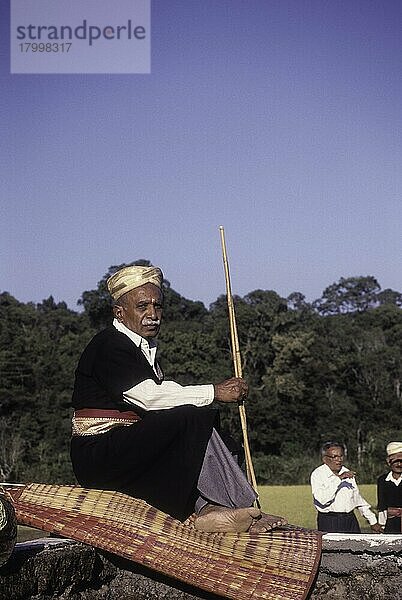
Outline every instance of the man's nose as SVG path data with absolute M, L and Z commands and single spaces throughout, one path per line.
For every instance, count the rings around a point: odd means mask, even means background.
M 154 320 L 158 319 L 157 318 L 157 315 L 155 306 L 152 302 L 148 307 L 148 317 Z

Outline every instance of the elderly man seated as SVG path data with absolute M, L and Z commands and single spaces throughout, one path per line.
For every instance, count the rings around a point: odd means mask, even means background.
M 156 356 L 156 338 L 160 329 L 163 309 L 162 272 L 158 267 L 129 266 L 120 270 L 108 279 L 108 288 L 114 302 L 114 319 L 112 325 L 94 337 L 83 352 L 78 364 L 72 401 L 74 409 L 71 457 L 75 474 L 80 484 L 86 487 L 119 491 L 142 499 L 178 519 L 184 520 L 196 511 L 195 527 L 204 531 L 226 531 L 230 532 L 265 531 L 287 522 L 283 518 L 266 515 L 253 506 L 256 494 L 222 440 L 217 430 L 217 411 L 209 407 L 214 400 L 234 403 L 247 396 L 248 386 L 242 378 L 233 378 L 217 384 L 182 386 L 173 381 L 165 380 Z

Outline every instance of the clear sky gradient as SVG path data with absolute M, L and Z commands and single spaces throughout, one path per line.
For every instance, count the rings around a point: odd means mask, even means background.
M 382 287 L 402 291 L 401 193 L 402 182 L 402 2 L 395 0 L 152 0 L 152 71 L 151 75 L 9 75 L 9 11 L 6 0 L 1 0 L 0 130 L 1 146 L 0 291 L 8 291 L 19 300 L 38 302 L 50 295 L 74 309 L 82 291 L 95 288 L 109 266 L 144 258 L 161 267 L 174 289 L 189 299 L 202 300 L 208 307 L 225 289 L 218 225 L 225 226 L 233 293 L 243 295 L 255 289 L 273 289 L 283 296 L 299 290 L 310 300 L 320 297 L 323 289 L 343 276 L 375 275 Z

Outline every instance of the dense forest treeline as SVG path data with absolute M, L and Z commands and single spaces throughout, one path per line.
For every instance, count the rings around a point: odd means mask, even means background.
M 372 482 L 384 469 L 385 443 L 402 437 L 400 418 L 402 399 L 402 293 L 388 289 L 383 291 L 374 276 L 341 278 L 324 290 L 322 297 L 311 303 L 298 291 L 283 299 L 275 291 L 255 290 L 243 297 L 234 297 L 244 375 L 250 384 L 250 396 L 246 404 L 253 461 L 259 483 L 287 484 L 307 483 L 310 471 L 318 464 L 318 449 L 322 441 L 336 438 L 346 442 L 349 453 L 348 462 L 358 473 L 360 482 Z M 51 296 L 40 304 L 22 303 L 6 292 L 0 293 L 0 480 L 74 483 L 69 460 L 69 445 L 71 412 L 70 401 L 76 364 L 85 345 L 96 332 L 111 322 L 111 305 L 106 289 L 106 278 L 119 267 L 111 267 L 94 290 L 84 292 L 79 302 L 83 312 L 70 311 L 64 302 L 55 303 Z M 183 384 L 217 382 L 232 375 L 226 297 L 221 295 L 207 310 L 203 304 L 184 298 L 164 281 L 165 300 L 164 323 L 159 340 L 159 355 L 166 376 Z M 221 406 L 222 426 L 240 444 L 241 436 L 236 406 Z M 150 264 L 142 259 L 134 264 Z

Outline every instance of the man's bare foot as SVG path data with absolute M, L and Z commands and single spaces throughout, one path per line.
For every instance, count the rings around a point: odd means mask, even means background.
M 247 532 L 255 520 L 261 516 L 261 511 L 257 508 L 252 507 L 246 508 L 229 508 L 220 506 L 208 505 L 201 510 L 194 523 L 194 527 L 198 530 L 206 532 L 219 532 L 236 533 Z
M 279 516 L 262 513 L 261 512 L 261 516 L 254 519 L 249 531 L 253 533 L 261 533 L 269 531 L 288 524 L 288 521 L 284 518 Z

